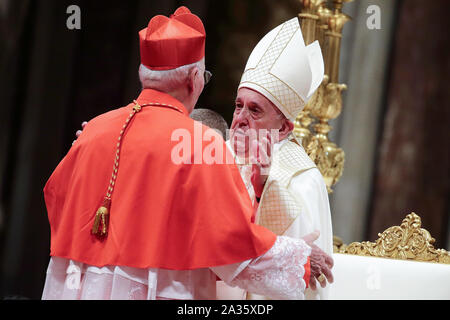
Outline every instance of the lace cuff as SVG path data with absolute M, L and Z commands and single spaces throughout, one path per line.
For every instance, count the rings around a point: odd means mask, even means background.
M 231 286 L 237 286 L 256 294 L 260 294 L 275 299 L 303 300 L 306 284 L 303 278 L 305 273 L 304 265 L 307 263 L 307 259 L 311 252 L 311 248 L 301 239 L 297 239 L 279 235 L 273 247 L 263 255 L 251 261 L 239 274 L 231 279 L 227 276 L 224 268 L 232 266 L 220 267 L 223 269 L 214 268 L 224 281 Z

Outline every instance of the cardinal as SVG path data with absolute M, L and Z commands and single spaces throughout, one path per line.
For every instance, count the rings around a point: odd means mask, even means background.
M 159 15 L 152 18 L 146 28 L 139 32 L 141 64 L 139 68 L 139 75 L 143 90 L 138 97 L 125 106 L 97 116 L 86 124 L 82 133 L 56 168 L 45 185 L 44 192 L 51 232 L 50 259 L 42 299 L 215 299 L 217 278 L 231 285 L 276 299 L 302 299 L 311 276 L 310 268 L 323 262 L 318 258 L 323 252 L 313 243 L 319 234 L 313 233 L 301 239 L 278 236 L 267 228 L 254 224 L 252 220 L 255 210 L 230 151 L 224 152 L 222 161 L 195 163 L 194 158 L 208 146 L 190 149 L 191 161 L 176 162 L 171 158 L 177 142 L 172 139 L 172 133 L 177 130 L 187 130 L 192 138 L 198 123 L 189 117 L 210 75 L 205 69 L 205 45 L 206 33 L 201 19 L 185 7 L 180 7 L 169 17 Z M 213 138 L 227 150 L 225 142 L 220 134 L 213 130 Z M 211 130 L 202 124 L 201 131 Z

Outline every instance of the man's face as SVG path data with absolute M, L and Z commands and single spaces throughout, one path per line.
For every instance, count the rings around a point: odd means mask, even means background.
M 279 110 L 275 106 L 274 104 L 261 94 L 247 88 L 239 88 L 235 104 L 235 109 L 230 131 L 230 137 L 234 150 L 238 152 L 241 155 L 248 156 L 249 149 L 251 141 L 257 137 L 261 129 L 265 129 L 270 133 L 271 129 L 279 130 L 283 125 L 286 120 Z M 271 141 L 275 143 L 279 141 Z

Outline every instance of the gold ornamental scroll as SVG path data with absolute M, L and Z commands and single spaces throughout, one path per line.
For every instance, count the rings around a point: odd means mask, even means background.
M 400 226 L 393 226 L 378 234 L 378 239 L 374 242 L 354 242 L 348 245 L 340 243 L 335 243 L 334 251 L 338 253 L 396 259 L 450 264 L 450 252 L 443 249 L 436 249 L 432 244 L 436 241 L 426 229 L 421 228 L 421 220 L 419 216 L 413 212 L 407 215 Z

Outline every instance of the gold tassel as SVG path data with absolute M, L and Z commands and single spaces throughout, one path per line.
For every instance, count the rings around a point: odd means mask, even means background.
M 105 198 L 101 207 L 97 210 L 94 222 L 91 233 L 98 236 L 106 236 L 108 231 L 109 217 L 109 212 L 111 200 L 109 198 Z M 100 231 L 99 229 L 100 225 L 100 223 L 102 227 Z

